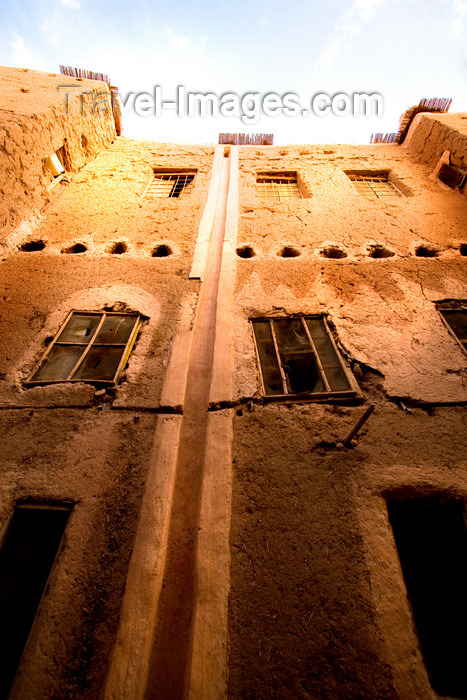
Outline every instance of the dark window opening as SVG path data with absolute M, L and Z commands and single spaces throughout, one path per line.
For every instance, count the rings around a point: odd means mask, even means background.
M 354 398 L 357 389 L 352 385 L 336 346 L 331 336 L 324 316 L 299 316 L 290 318 L 252 319 L 254 334 L 265 396 L 311 395 L 315 398 L 326 398 L 343 395 Z
M 462 188 L 467 180 L 467 172 L 456 166 L 451 164 L 447 164 L 443 163 L 440 169 L 438 177 L 441 181 L 452 189 L 454 189 L 457 187 Z
M 15 509 L 0 554 L 0 698 L 7 698 L 19 664 L 65 530 L 71 508 L 67 507 L 32 507 L 20 506 Z
M 435 691 L 442 695 L 459 698 L 467 698 L 467 638 L 465 632 L 467 624 L 467 532 L 465 524 L 463 504 L 459 501 L 448 501 L 428 499 L 415 499 L 404 501 L 388 501 L 388 510 L 416 628 L 430 682 Z

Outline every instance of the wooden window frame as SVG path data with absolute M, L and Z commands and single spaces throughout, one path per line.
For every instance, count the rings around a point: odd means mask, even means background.
M 71 310 L 37 365 L 24 384 L 28 387 L 60 383 L 89 383 L 97 385 L 113 387 L 117 384 L 119 377 L 127 362 L 142 325 L 142 318 L 140 314 L 136 313 L 97 311 Z M 73 378 L 81 366 L 91 349 L 96 347 L 118 347 L 123 349 L 116 371 L 111 379 Z M 65 379 L 34 379 L 47 360 L 53 348 L 59 346 L 78 346 L 82 346 L 83 350 L 79 358 Z M 127 316 L 135 319 L 133 328 L 126 343 L 95 343 L 98 334 L 103 325 L 106 318 L 112 316 Z M 74 315 L 98 316 L 101 318 L 87 344 L 81 344 L 59 340 Z
M 269 322 L 277 362 L 281 376 L 283 392 L 282 394 L 267 394 L 265 385 L 261 361 L 254 328 L 252 328 L 257 361 L 261 382 L 262 392 L 265 400 L 302 400 L 306 399 L 311 401 L 348 400 L 362 398 L 362 394 L 353 374 L 345 364 L 326 319 L 326 314 L 306 314 L 302 315 L 265 317 L 257 317 L 248 319 L 252 325 L 257 322 Z M 273 321 L 291 320 L 292 319 L 301 319 L 320 377 L 326 388 L 326 392 L 311 392 L 293 393 L 288 391 L 286 376 L 282 365 L 280 353 Z M 305 321 L 307 319 L 321 319 L 324 324 L 325 331 L 332 345 L 341 368 L 349 385 L 349 390 L 335 391 L 331 390 L 319 355 L 309 329 Z

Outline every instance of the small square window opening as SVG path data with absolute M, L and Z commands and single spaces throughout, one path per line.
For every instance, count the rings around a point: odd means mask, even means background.
M 385 199 L 393 197 L 399 197 L 403 195 L 394 184 L 390 181 L 388 172 L 376 172 L 372 174 L 368 173 L 347 172 L 346 174 L 352 182 L 358 193 L 372 200 Z
M 29 386 L 40 385 L 61 382 L 87 382 L 107 386 L 115 386 L 127 362 L 142 323 L 141 315 L 130 313 L 98 312 L 84 312 L 72 311 L 46 351 L 39 364 L 24 385 Z
M 273 202 L 279 202 L 297 198 L 302 198 L 302 194 L 297 181 L 297 174 L 293 172 L 289 172 L 279 173 L 270 172 L 268 173 L 257 173 L 256 184 L 256 193 L 262 201 Z
M 155 172 L 145 189 L 143 196 L 155 198 L 179 198 L 191 191 L 195 177 L 195 172 L 179 172 Z
M 358 388 L 351 374 L 345 366 L 330 332 L 325 317 L 321 315 L 266 319 L 252 319 L 259 366 L 265 395 L 271 397 L 298 396 L 308 395 L 315 399 L 324 399 L 336 397 L 351 398 L 357 396 Z

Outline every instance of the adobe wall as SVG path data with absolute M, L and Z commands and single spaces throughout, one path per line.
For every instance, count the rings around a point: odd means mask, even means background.
M 70 174 L 81 168 L 116 137 L 114 122 L 111 114 L 94 113 L 92 107 L 97 93 L 108 92 L 108 87 L 105 83 L 19 68 L 0 67 L 0 229 L 2 233 L 0 241 L 24 220 L 35 214 L 53 198 L 56 192 L 49 192 L 47 188 L 52 179 L 44 164 L 47 157 L 61 147 L 65 148 L 65 168 Z M 69 92 L 69 114 L 66 113 L 65 90 Z M 82 99 L 76 96 L 84 92 L 91 92 Z M 65 89 L 58 86 L 70 86 Z
M 64 547 L 51 581 L 47 605 L 35 625 L 11 697 L 37 697 L 37 687 L 42 696 L 96 698 L 102 687 L 117 628 L 128 563 L 131 554 L 145 480 L 152 453 L 155 432 L 160 421 L 179 421 L 180 405 L 161 406 L 161 392 L 175 334 L 190 331 L 196 311 L 200 282 L 188 279 L 198 226 L 206 199 L 214 148 L 173 147 L 119 138 L 78 172 L 64 190 L 30 229 L 18 228 L 6 237 L 0 272 L 2 307 L 0 366 L 0 430 L 6 441 L 0 459 L 0 524 L 5 525 L 16 502 L 27 498 L 46 503 L 66 500 L 75 504 L 66 531 Z M 86 383 L 25 388 L 23 384 L 71 309 L 100 311 L 115 306 L 141 312 L 146 320 L 116 391 L 103 392 Z M 140 196 L 155 167 L 197 168 L 197 177 L 191 192 L 178 199 L 144 199 Z M 173 252 L 166 257 L 151 257 L 154 248 L 164 242 Z M 20 249 L 24 242 L 43 241 L 43 250 L 27 252 Z M 120 255 L 109 252 L 115 242 L 125 242 L 128 250 Z M 88 248 L 84 253 L 66 253 L 77 241 Z
M 453 493 L 467 499 L 467 465 L 465 459 L 465 406 L 467 391 L 465 354 L 443 325 L 433 302 L 445 299 L 467 299 L 466 257 L 459 250 L 465 240 L 466 198 L 429 178 L 432 168 L 413 161 L 405 149 L 396 146 L 330 147 L 240 149 L 240 210 L 238 246 L 251 245 L 256 256 L 237 260 L 235 319 L 237 409 L 234 421 L 231 590 L 229 606 L 230 665 L 228 697 L 434 698 L 421 657 L 386 511 L 387 494 Z M 286 401 L 263 403 L 250 319 L 255 316 L 327 312 L 342 352 L 353 369 L 366 402 L 377 406 L 351 449 L 341 443 L 365 411 L 365 405 L 333 405 Z M 311 197 L 277 204 L 260 203 L 254 192 L 254 173 L 273 170 L 296 171 Z M 373 202 L 358 194 L 343 170 L 389 169 L 408 196 Z M 343 259 L 324 258 L 320 252 L 333 244 L 347 253 Z M 395 255 L 377 260 L 368 256 L 372 245 L 381 245 Z M 419 245 L 435 247 L 436 257 L 417 257 L 414 252 Z M 284 245 L 294 247 L 301 255 L 285 259 L 277 255 Z

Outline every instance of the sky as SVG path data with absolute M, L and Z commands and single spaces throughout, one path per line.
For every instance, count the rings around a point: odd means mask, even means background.
M 123 119 L 124 136 L 182 143 L 217 143 L 219 132 L 274 133 L 274 143 L 368 143 L 372 132 L 396 132 L 400 114 L 423 98 L 454 98 L 450 111 L 467 112 L 467 0 L 296 0 L 292 4 L 279 0 L 237 0 L 229 5 L 211 0 L 179 0 L 175 3 L 157 0 L 2 0 L 0 11 L 0 64 L 58 73 L 60 63 L 108 74 L 129 108 Z M 227 93 L 241 96 L 255 92 L 260 102 L 266 94 L 294 93 L 301 106 L 300 115 L 260 115 L 256 123 L 246 123 L 237 116 L 178 116 L 173 108 L 162 108 L 157 116 L 151 108 L 141 117 L 131 108 L 136 94 L 144 92 L 154 97 L 156 85 L 163 101 L 174 101 L 179 85 L 188 93 L 213 93 L 218 100 Z M 381 95 L 380 116 L 326 115 L 302 114 L 302 108 L 309 108 L 313 97 L 320 92 L 326 95 L 364 93 Z

